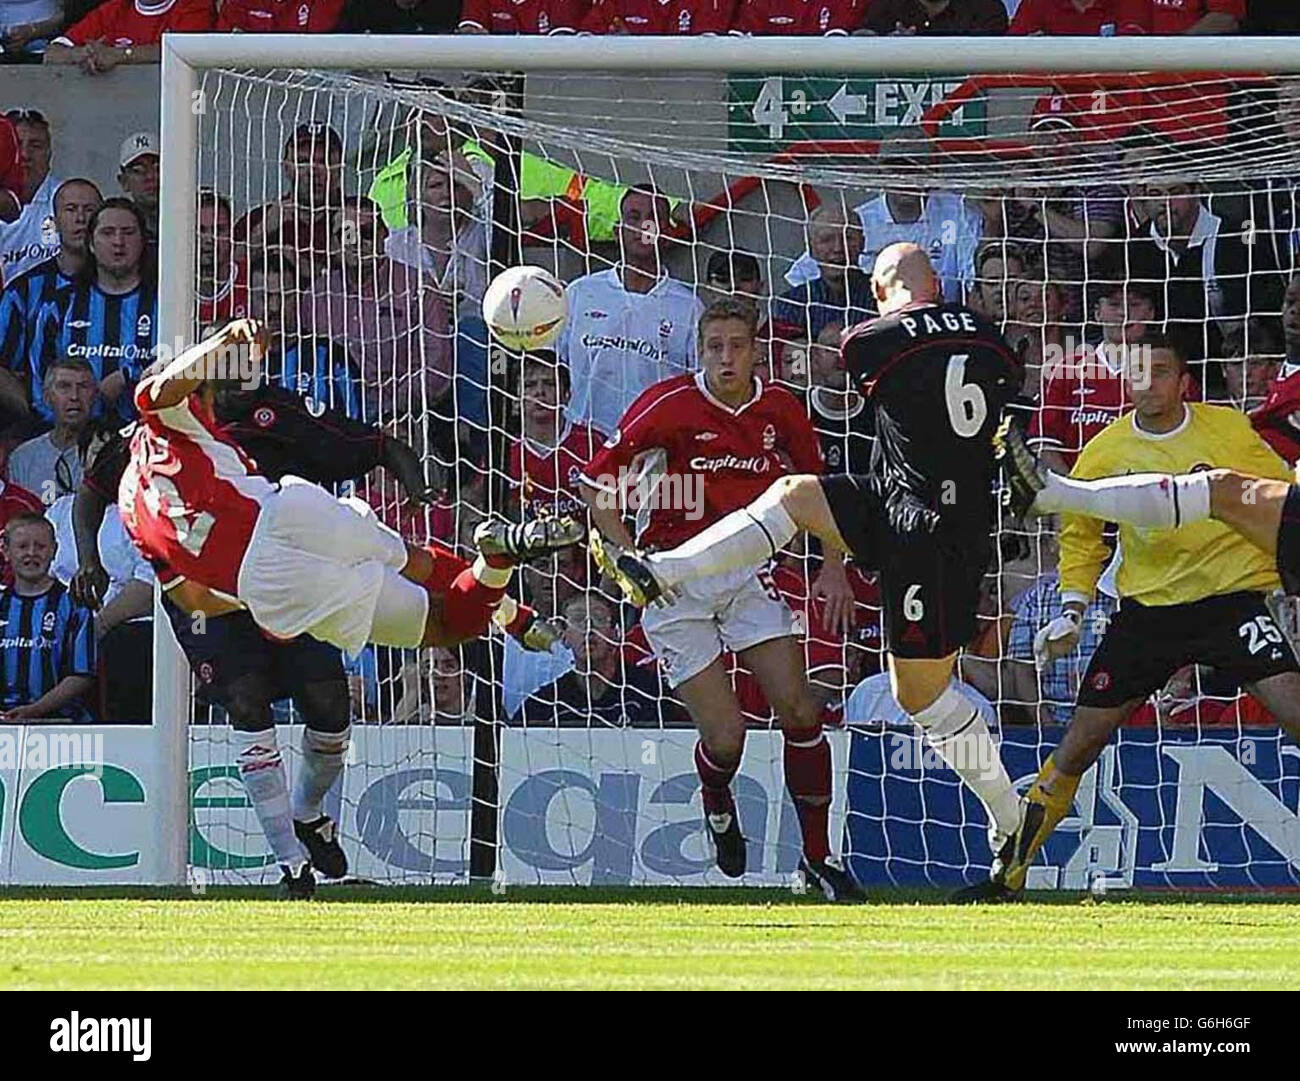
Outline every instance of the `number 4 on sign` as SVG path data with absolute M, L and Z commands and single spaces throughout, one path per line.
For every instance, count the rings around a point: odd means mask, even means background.
M 769 140 L 777 141 L 782 138 L 785 126 L 789 119 L 789 113 L 783 108 L 783 80 L 779 77 L 770 77 L 764 81 L 756 100 L 751 114 L 755 124 L 760 127 L 766 127 Z

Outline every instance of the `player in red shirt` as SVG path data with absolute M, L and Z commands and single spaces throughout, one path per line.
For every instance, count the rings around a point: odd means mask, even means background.
M 44 56 L 44 63 L 79 64 L 87 74 L 103 74 L 123 63 L 158 63 L 161 58 L 161 40 L 164 33 L 212 31 L 214 24 L 212 4 L 206 0 L 106 0 L 50 43 Z
M 847 35 L 862 24 L 866 0 L 746 0 L 738 5 L 733 32 L 740 34 L 769 35 Z
M 1280 368 L 1264 403 L 1251 413 L 1252 424 L 1266 442 L 1287 462 L 1294 464 L 1300 461 L 1300 364 L 1292 360 L 1300 346 L 1300 275 L 1291 279 L 1286 292 L 1282 312 L 1282 322 L 1287 348 L 1287 358 Z
M 711 305 L 698 320 L 698 338 L 703 370 L 662 381 L 645 390 L 626 411 L 618 428 L 586 467 L 581 479 L 594 526 L 590 540 L 598 565 L 608 568 L 604 536 L 615 546 L 634 546 L 621 517 L 624 508 L 635 509 L 640 547 L 675 546 L 754 498 L 788 471 L 821 472 L 819 440 L 795 396 L 756 378 L 756 314 L 750 305 L 731 297 Z M 721 659 L 729 649 L 760 682 L 783 730 L 785 778 L 799 816 L 803 842 L 802 872 L 832 900 L 860 899 L 860 886 L 832 860 L 827 833 L 832 786 L 830 748 L 821 729 L 820 709 L 810 690 L 791 612 L 766 573 L 749 566 L 689 583 L 673 604 L 645 610 L 642 624 L 668 682 L 689 710 L 700 734 L 694 757 L 702 786 L 703 808 L 720 870 L 731 878 L 746 871 L 745 843 L 730 786 L 742 760 L 745 721 Z M 827 564 L 838 577 L 840 600 L 852 598 L 841 558 Z
M 6 116 L 0 115 L 0 222 L 8 223 L 17 220 L 22 210 L 21 193 L 24 186 L 24 172 L 21 160 L 20 140 L 13 121 Z M 0 287 L 5 283 L 0 277 Z
M 344 0 L 223 0 L 215 28 L 222 31 L 236 31 L 260 33 L 330 33 L 337 27 L 344 5 Z
M 518 561 L 576 543 L 583 533 L 570 519 L 514 525 L 485 521 L 474 536 L 480 555 L 471 569 L 441 545 L 417 548 L 380 523 L 366 504 L 356 498 L 338 499 L 314 484 L 288 476 L 273 485 L 217 423 L 212 408 L 216 378 L 250 380 L 266 353 L 270 336 L 254 322 L 242 319 L 156 370 L 138 383 L 134 398 L 141 417 L 119 493 L 119 506 L 129 533 L 142 552 L 172 575 L 163 585 L 187 610 L 204 610 L 207 598 L 245 606 L 262 630 L 285 640 L 306 632 L 355 656 L 367 642 L 408 648 L 451 645 L 484 634 Z
M 1142 283 L 1117 280 L 1101 283 L 1094 300 L 1093 319 L 1102 327 L 1102 341 L 1098 346 L 1082 345 L 1066 363 L 1045 366 L 1042 401 L 1030 422 L 1027 439 L 1054 471 L 1068 473 L 1085 444 L 1131 406 L 1125 383 L 1125 346 L 1139 343 L 1146 330 L 1157 318 L 1155 287 Z
M 578 30 L 587 7 L 587 0 L 463 0 L 458 31 L 464 33 L 534 34 L 573 33 Z
M 736 0 L 602 0 L 595 0 L 582 23 L 582 30 L 598 34 L 618 33 L 667 35 L 724 34 L 731 29 Z

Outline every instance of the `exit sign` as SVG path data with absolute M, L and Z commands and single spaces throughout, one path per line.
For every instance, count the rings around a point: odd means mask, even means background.
M 732 151 L 771 154 L 805 141 L 879 140 L 899 128 L 911 128 L 920 125 L 927 112 L 963 85 L 963 81 L 920 76 L 893 78 L 767 77 L 733 76 L 729 77 L 729 141 Z M 987 131 L 987 102 L 975 96 L 946 116 L 938 131 L 941 137 L 983 137 Z

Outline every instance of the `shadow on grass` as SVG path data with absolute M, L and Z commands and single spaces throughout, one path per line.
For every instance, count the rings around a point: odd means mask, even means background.
M 741 905 L 789 906 L 825 904 L 819 894 L 798 895 L 786 888 L 511 886 L 498 895 L 485 883 L 451 886 L 387 886 L 352 881 L 318 887 L 315 903 L 409 904 L 414 903 L 469 904 L 508 904 Z M 268 886 L 213 886 L 199 893 L 187 887 L 114 886 L 80 887 L 17 886 L 0 888 L 0 902 L 11 900 L 89 901 L 98 900 L 177 901 L 263 901 L 275 899 L 275 887 Z M 1145 891 L 1112 892 L 1101 904 L 1165 905 L 1170 904 L 1300 904 L 1300 892 L 1189 892 Z M 941 889 L 874 888 L 867 891 L 869 905 L 938 905 L 946 903 L 950 891 Z M 1027 905 L 1063 905 L 1080 903 L 1085 897 L 1079 892 L 1035 891 Z

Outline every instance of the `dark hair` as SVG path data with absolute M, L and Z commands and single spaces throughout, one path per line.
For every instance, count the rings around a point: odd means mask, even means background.
M 703 341 L 705 328 L 708 323 L 724 320 L 735 319 L 744 322 L 750 337 L 757 337 L 758 319 L 754 305 L 745 300 L 733 297 L 724 297 L 710 305 L 699 318 L 697 330 L 700 341 Z
M 519 359 L 519 377 L 522 382 L 524 368 L 530 365 L 540 367 L 544 367 L 554 371 L 562 388 L 566 392 L 570 391 L 572 386 L 570 369 L 567 363 L 559 360 L 554 352 L 550 350 L 531 350 L 523 353 Z
M 1183 346 L 1173 337 L 1168 334 L 1164 329 L 1151 331 L 1145 335 L 1140 343 L 1141 348 L 1150 352 L 1157 350 L 1164 350 L 1173 354 L 1177 359 L 1180 372 L 1188 371 L 1188 360 Z
M 197 206 L 200 212 L 204 207 L 205 203 L 210 204 L 223 211 L 227 216 L 233 220 L 233 213 L 231 201 L 226 196 L 212 188 L 201 188 L 197 194 Z
M 148 242 L 148 233 L 147 222 L 141 210 L 131 199 L 120 196 L 114 196 L 104 200 L 92 216 L 88 225 L 87 236 L 87 249 L 88 255 L 83 277 L 93 283 L 97 278 L 97 262 L 94 252 L 94 235 L 103 214 L 110 210 L 125 210 L 131 213 L 136 220 L 142 240 L 142 250 L 140 262 L 140 273 L 143 280 L 153 272 L 150 246 Z
M 633 194 L 641 194 L 649 197 L 657 206 L 661 204 L 664 211 L 664 217 L 667 218 L 670 207 L 668 196 L 652 184 L 631 185 L 622 195 L 619 200 L 619 211 L 621 216 L 626 200 Z
M 11 537 L 13 529 L 20 526 L 40 523 L 49 529 L 52 541 L 56 536 L 54 524 L 42 514 L 28 511 L 23 511 L 12 516 L 5 522 L 5 538 Z
M 250 282 L 254 274 L 275 274 L 281 277 L 290 277 L 298 285 L 298 267 L 290 253 L 281 247 L 272 247 L 255 253 L 248 259 L 246 267 L 247 278 Z
M 705 275 L 706 281 L 711 283 L 714 278 L 724 279 L 730 288 L 738 278 L 751 278 L 761 280 L 760 264 L 755 256 L 747 252 L 718 250 L 711 254 L 707 262 Z
M 1014 259 L 1021 263 L 1022 268 L 1028 268 L 1030 261 L 1024 250 L 1016 244 L 1007 242 L 1003 240 L 987 241 L 979 247 L 975 256 L 974 267 L 977 278 L 982 276 L 984 264 L 992 258 L 1001 258 L 1004 262 Z

